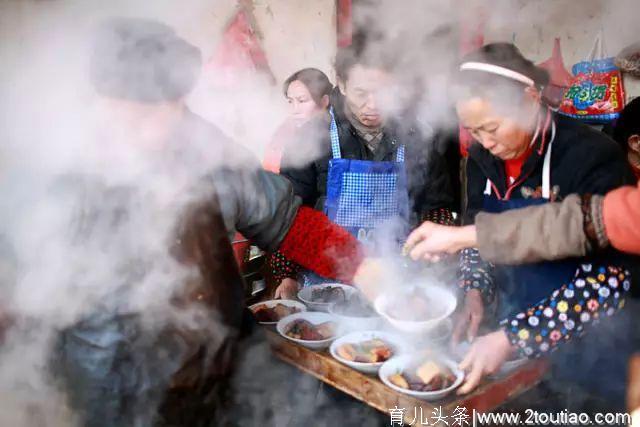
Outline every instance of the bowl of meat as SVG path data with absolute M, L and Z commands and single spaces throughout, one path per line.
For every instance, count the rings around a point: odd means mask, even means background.
M 312 311 L 322 311 L 327 312 L 329 308 L 332 304 L 346 301 L 347 297 L 357 292 L 357 291 L 354 287 L 337 283 L 329 283 L 325 284 L 313 285 L 302 288 L 298 293 L 298 298 Z
M 419 287 L 411 287 L 399 290 L 388 291 L 377 297 L 374 303 L 375 309 L 393 326 L 402 331 L 412 333 L 426 333 L 436 328 L 456 310 L 456 298 L 452 291 L 436 286 L 421 286 Z
M 446 396 L 461 384 L 464 378 L 464 372 L 458 368 L 454 361 L 436 357 L 432 354 L 409 355 L 392 358 L 383 364 L 379 371 L 380 380 L 389 387 L 399 392 L 410 395 L 423 400 L 437 400 Z
M 377 330 L 381 325 L 383 320 L 370 303 L 359 292 L 355 292 L 347 296 L 346 300 L 334 303 L 329 306 L 328 312 L 333 315 L 344 329 L 349 331 L 368 330 Z
M 282 319 L 277 323 L 276 328 L 280 335 L 289 340 L 306 347 L 315 350 L 327 348 L 338 335 L 338 326 L 334 317 L 326 313 L 318 312 L 300 312 L 288 316 Z
M 395 356 L 404 353 L 406 345 L 401 338 L 393 334 L 377 331 L 357 331 L 348 334 L 334 341 L 330 347 L 330 352 L 333 357 L 340 362 L 354 369 L 367 374 L 376 374 L 384 362 Z
M 307 310 L 306 306 L 300 302 L 292 300 L 269 300 L 254 304 L 249 307 L 258 323 L 266 325 L 276 324 L 281 319 L 295 313 L 308 311 Z

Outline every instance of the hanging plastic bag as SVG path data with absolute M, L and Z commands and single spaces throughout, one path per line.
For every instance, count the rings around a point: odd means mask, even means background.
M 615 64 L 613 57 L 607 57 L 603 45 L 601 32 L 596 38 L 592 49 L 586 61 L 576 63 L 572 68 L 573 77 L 570 88 L 565 92 L 560 109 L 560 113 L 592 123 L 605 123 L 616 120 L 624 106 L 624 92 L 621 72 Z
M 542 95 L 545 103 L 555 110 L 557 110 L 561 104 L 565 93 L 572 84 L 573 77 L 565 67 L 560 44 L 560 38 L 556 37 L 554 41 L 553 49 L 551 57 L 545 61 L 541 62 L 538 66 L 547 70 L 550 76 L 550 82 L 545 88 Z

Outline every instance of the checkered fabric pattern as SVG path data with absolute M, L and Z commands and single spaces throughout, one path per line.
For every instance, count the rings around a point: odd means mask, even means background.
M 345 227 L 357 227 L 374 228 L 398 213 L 399 209 L 395 196 L 396 192 L 397 174 L 355 173 L 346 173 L 343 175 L 342 186 L 343 190 L 341 195 L 336 219 L 336 223 Z

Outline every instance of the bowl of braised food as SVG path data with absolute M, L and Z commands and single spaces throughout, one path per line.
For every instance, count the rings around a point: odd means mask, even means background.
M 452 291 L 438 286 L 415 286 L 387 291 L 376 298 L 374 305 L 377 312 L 396 328 L 403 331 L 413 333 L 425 333 L 436 328 L 456 310 L 456 298 Z
M 370 302 L 366 300 L 360 292 L 354 292 L 344 300 L 330 305 L 328 312 L 334 316 L 346 330 L 354 331 L 359 330 L 377 330 L 381 325 L 383 319 L 375 310 Z
M 329 346 L 334 339 L 338 336 L 339 329 L 335 318 L 327 313 L 317 312 L 300 312 L 286 317 L 282 319 L 277 323 L 276 328 L 280 335 L 289 340 L 306 347 L 315 350 L 323 349 Z
M 437 357 L 432 354 L 403 355 L 383 363 L 379 371 L 379 376 L 382 382 L 391 388 L 399 392 L 410 395 L 423 400 L 436 400 L 442 398 L 450 393 L 461 384 L 464 378 L 464 372 L 458 368 L 456 362 L 451 360 Z
M 330 351 L 331 355 L 337 360 L 350 367 L 361 372 L 369 374 L 376 374 L 384 362 L 397 355 L 404 353 L 406 346 L 401 338 L 393 334 L 379 331 L 357 331 L 348 334 L 336 340 L 331 344 Z
M 270 300 L 257 303 L 250 306 L 249 307 L 255 318 L 260 324 L 276 324 L 281 319 L 295 313 L 307 311 L 306 306 L 300 302 L 292 300 L 281 300 Z
M 327 312 L 332 304 L 345 302 L 349 296 L 356 293 L 357 291 L 354 287 L 337 283 L 328 283 L 324 284 L 320 284 L 303 287 L 298 293 L 298 299 L 305 303 L 310 311 L 322 311 Z

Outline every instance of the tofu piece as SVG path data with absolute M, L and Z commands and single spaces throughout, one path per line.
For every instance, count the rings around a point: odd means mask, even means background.
M 339 347 L 338 346 L 337 353 L 338 355 L 346 360 L 353 361 L 355 361 L 357 353 L 355 348 L 350 344 L 345 344 Z
M 437 376 L 441 374 L 441 370 L 440 366 L 436 363 L 432 361 L 427 361 L 420 366 L 417 370 L 416 374 L 420 379 L 420 380 L 426 384 L 430 384 Z
M 389 376 L 388 379 L 391 383 L 401 388 L 408 389 L 409 389 L 409 385 L 405 378 L 400 374 L 396 374 Z

